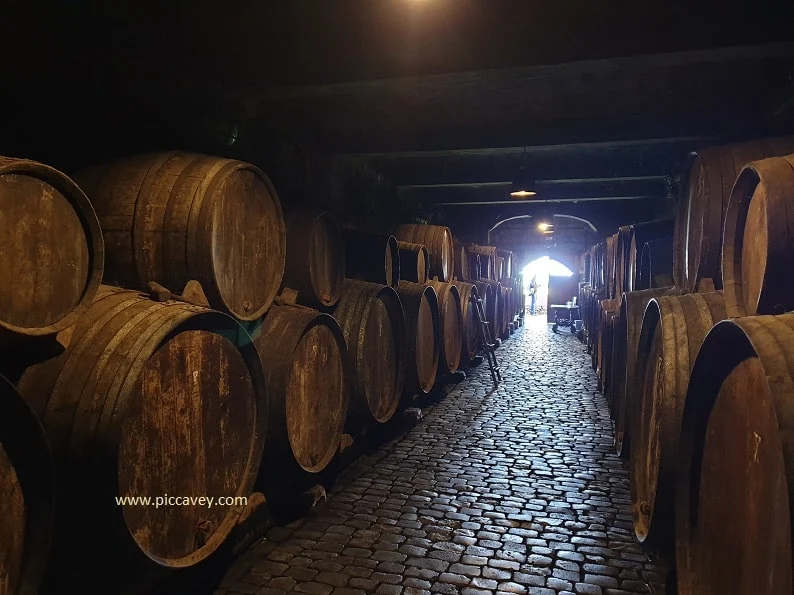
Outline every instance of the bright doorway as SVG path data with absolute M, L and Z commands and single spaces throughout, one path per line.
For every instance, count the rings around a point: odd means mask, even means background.
M 530 312 L 531 297 L 529 295 L 529 290 L 531 281 L 534 276 L 538 285 L 536 307 L 536 314 L 546 315 L 548 308 L 549 290 L 550 282 L 553 287 L 556 278 L 570 278 L 574 273 L 566 266 L 562 263 L 547 256 L 544 256 L 532 261 L 523 269 L 524 289 L 526 295 L 527 313 Z

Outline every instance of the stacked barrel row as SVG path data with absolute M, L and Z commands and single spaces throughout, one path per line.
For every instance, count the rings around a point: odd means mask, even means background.
M 794 254 L 791 227 L 794 193 L 794 138 L 782 138 L 706 149 L 691 156 L 671 241 L 674 285 L 629 292 L 601 302 L 601 327 L 591 327 L 607 344 L 599 358 L 613 414 L 617 450 L 630 459 L 632 504 L 635 532 L 639 540 L 675 558 L 679 594 L 794 592 L 791 473 L 794 388 L 794 282 L 789 270 Z M 592 325 L 593 298 L 587 311 Z M 581 290 L 593 296 L 592 285 Z
M 452 254 L 424 236 L 430 273 L 444 280 L 426 286 L 400 280 L 400 248 L 394 235 L 342 230 L 329 213 L 303 210 L 283 214 L 277 193 L 265 173 L 247 162 L 172 151 L 139 156 L 87 169 L 71 178 L 41 163 L 0 157 L 0 373 L 0 543 L 0 593 L 36 592 L 43 580 L 45 590 L 68 584 L 89 585 L 112 578 L 131 584 L 167 569 L 194 566 L 220 550 L 239 521 L 250 515 L 254 492 L 271 493 L 285 477 L 320 473 L 336 457 L 344 432 L 359 436 L 392 419 L 407 393 L 431 390 L 438 371 L 453 371 L 478 348 L 464 304 L 476 286 L 452 280 Z M 230 506 L 146 506 L 116 500 L 127 496 L 153 498 L 163 495 L 233 497 Z M 451 236 L 448 229 L 420 226 L 430 235 Z

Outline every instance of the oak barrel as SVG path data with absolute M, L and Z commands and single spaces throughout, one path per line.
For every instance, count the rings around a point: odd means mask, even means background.
M 96 213 L 83 192 L 69 177 L 49 166 L 33 161 L 0 156 L 0 292 L 0 330 L 28 336 L 54 334 L 75 323 L 89 307 L 99 288 L 104 265 L 104 244 Z
M 406 380 L 404 390 L 407 394 L 429 393 L 434 386 L 440 359 L 441 341 L 441 330 L 439 309 L 437 296 L 432 287 L 401 280 L 397 289 L 403 308 L 406 326 Z
M 598 302 L 596 331 L 597 335 L 596 364 L 596 371 L 598 379 L 598 388 L 608 397 L 610 388 L 609 383 L 611 373 L 612 344 L 613 330 L 612 322 L 619 307 L 619 300 L 608 299 L 610 300 L 602 300 Z
M 237 322 L 223 313 L 178 302 L 156 302 L 137 292 L 102 286 L 94 303 L 76 325 L 58 335 L 62 353 L 25 371 L 18 385 L 19 391 L 41 418 L 53 450 L 58 471 L 59 529 L 54 551 L 62 565 L 84 581 L 96 580 L 97 566 L 152 564 L 170 568 L 194 566 L 218 549 L 236 523 L 245 506 L 156 506 L 116 505 L 115 496 L 249 496 L 260 464 L 267 410 L 263 369 L 247 334 Z
M 662 238 L 671 238 L 673 231 L 673 221 L 668 219 L 643 222 L 631 225 L 629 229 L 627 244 L 626 260 L 624 264 L 624 284 L 628 291 L 633 291 L 642 289 L 639 285 L 641 251 L 647 242 Z M 669 257 L 672 259 L 672 249 Z M 672 282 L 666 285 L 671 286 Z
M 51 541 L 55 500 L 55 475 L 49 445 L 40 422 L 34 412 L 23 400 L 9 381 L 0 376 L 0 594 L 5 595 L 37 593 L 44 574 Z
M 345 259 L 346 277 L 396 287 L 400 279 L 401 273 L 401 266 L 397 239 L 393 235 L 372 233 L 353 229 L 344 229 L 342 233 L 345 246 Z
M 429 256 L 426 248 L 424 245 L 408 242 L 398 241 L 398 245 L 400 257 L 401 269 L 400 273 L 402 280 L 423 284 L 427 282 L 429 271 Z
M 466 247 L 470 254 L 475 254 L 479 256 L 479 279 L 496 280 L 496 264 L 497 248 L 493 246 L 486 246 L 474 244 L 470 244 Z
M 390 420 L 398 408 L 404 382 L 405 356 L 405 323 L 400 300 L 395 290 L 387 286 L 361 281 L 346 279 L 334 315 L 344 335 L 352 378 L 353 397 L 351 411 L 359 424 L 384 423 Z
M 769 157 L 784 155 L 794 152 L 794 137 L 781 137 L 751 141 L 743 143 L 706 148 L 690 154 L 682 185 L 681 207 L 687 211 L 687 228 L 684 254 L 686 266 L 685 278 L 681 280 L 686 291 L 695 291 L 700 280 L 704 278 L 713 278 L 717 290 L 722 288 L 721 264 L 722 234 L 729 199 L 734 182 L 742 167 L 749 162 Z
M 490 287 L 491 292 L 487 300 L 484 304 L 484 309 L 486 318 L 489 323 L 493 339 L 501 336 L 502 314 L 503 301 L 501 282 L 488 279 L 481 278 L 478 284 L 478 293 L 484 296 L 484 292 L 480 291 L 480 283 Z
M 497 250 L 497 256 L 503 258 L 502 273 L 502 278 L 513 278 L 513 252 L 505 250 Z
M 725 220 L 722 264 L 727 315 L 733 317 L 760 314 L 775 314 L 794 309 L 794 280 L 791 273 L 791 264 L 794 259 L 794 155 L 761 160 L 748 164 L 741 172 L 733 188 Z
M 437 277 L 441 281 L 448 281 L 452 279 L 454 268 L 454 251 L 452 234 L 448 227 L 432 225 L 406 224 L 398 227 L 395 235 L 398 240 L 420 244 L 426 246 L 430 259 L 430 278 Z
M 454 277 L 458 280 L 465 280 L 469 278 L 469 261 L 468 252 L 465 245 L 457 240 L 456 238 L 453 238 L 453 250 L 454 272 Z
M 285 219 L 287 233 L 286 260 L 282 286 L 297 290 L 297 301 L 304 305 L 321 308 L 329 308 L 335 305 L 338 299 L 345 276 L 345 250 L 340 228 L 335 218 L 329 212 L 318 210 L 296 210 L 288 214 Z
M 644 290 L 675 285 L 673 266 L 673 253 L 674 237 L 668 237 L 649 241 L 645 243 L 641 250 L 639 270 L 637 277 L 637 285 L 636 290 Z
M 89 168 L 77 174 L 76 178 L 96 208 L 106 245 L 105 281 L 131 288 L 144 289 L 149 281 L 155 281 L 174 291 L 180 291 L 190 278 L 200 281 L 212 307 L 244 321 L 255 321 L 266 312 L 278 292 L 285 267 L 285 229 L 279 198 L 269 178 L 255 166 L 241 161 L 181 152 L 168 152 L 136 156 Z
M 347 416 L 349 401 L 349 374 L 345 342 L 341 329 L 333 317 L 310 308 L 287 304 L 273 306 L 263 321 L 251 329 L 251 335 L 262 362 L 270 401 L 265 460 L 260 484 L 266 490 L 272 486 L 279 473 L 302 469 L 310 473 L 317 473 L 326 468 L 338 450 Z
M 757 593 L 794 593 L 792 526 L 793 444 L 794 372 L 794 314 L 778 316 L 755 316 L 719 322 L 705 338 L 692 370 L 683 415 L 676 487 L 676 551 L 678 590 L 682 595 L 753 595 Z
M 480 341 L 479 332 L 475 310 L 476 306 L 471 300 L 477 296 L 477 287 L 472 283 L 464 281 L 455 281 L 454 284 L 459 290 L 463 320 L 463 331 L 462 352 L 463 360 L 467 361 L 472 359 L 476 356 Z
M 439 359 L 442 373 L 455 373 L 459 368 L 462 354 L 464 325 L 461 296 L 456 284 L 430 280 L 427 284 L 435 290 L 437 297 L 440 317 L 441 339 L 440 345 L 441 349 Z
M 615 346 L 614 352 L 615 380 L 616 385 L 613 393 L 612 414 L 615 434 L 614 445 L 617 454 L 627 456 L 629 451 L 628 446 L 631 430 L 632 412 L 638 397 L 638 380 L 635 375 L 638 345 L 643 318 L 648 302 L 653 298 L 666 295 L 673 295 L 678 292 L 672 287 L 628 292 L 622 294 L 613 341 Z
M 672 544 L 672 523 L 674 478 L 679 452 L 679 440 L 685 397 L 692 367 L 703 340 L 714 324 L 725 318 L 724 298 L 721 292 L 663 296 L 652 299 L 647 306 L 640 331 L 636 363 L 637 398 L 633 412 L 635 419 L 632 425 L 630 466 L 632 506 L 635 534 L 640 541 L 651 543 L 663 550 L 669 550 Z

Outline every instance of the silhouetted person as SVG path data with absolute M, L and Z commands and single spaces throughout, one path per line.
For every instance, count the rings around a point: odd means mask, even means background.
M 537 296 L 537 292 L 539 285 L 536 278 L 536 275 L 533 275 L 529 285 L 529 294 L 531 299 L 530 304 L 530 314 L 534 316 L 536 311 Z

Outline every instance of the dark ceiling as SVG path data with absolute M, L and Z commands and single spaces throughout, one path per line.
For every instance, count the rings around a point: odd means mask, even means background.
M 610 211 L 626 219 L 662 215 L 688 151 L 704 144 L 794 132 L 794 2 L 587 2 L 480 0 L 413 0 L 157 1 L 18 0 L 9 3 L 0 22 L 0 46 L 6 59 L 3 97 L 4 146 L 72 165 L 98 156 L 148 147 L 146 139 L 163 127 L 198 125 L 183 114 L 193 114 L 241 137 L 285 132 L 326 151 L 377 169 L 406 196 L 449 219 L 499 217 L 558 208 L 559 202 L 586 198 L 563 208 L 586 213 Z M 508 203 L 506 190 L 522 164 L 539 182 L 538 200 Z M 34 150 L 46 141 L 51 151 Z

